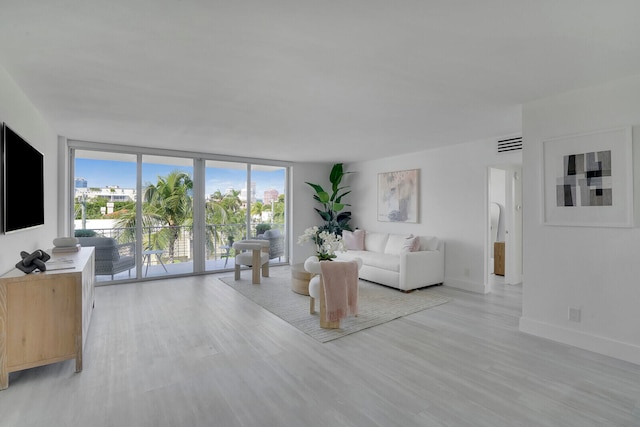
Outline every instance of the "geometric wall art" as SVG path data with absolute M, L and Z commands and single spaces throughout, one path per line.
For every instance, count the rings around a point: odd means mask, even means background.
M 563 161 L 563 176 L 557 178 L 557 206 L 612 206 L 611 154 L 611 150 L 604 151 L 565 155 Z
M 633 192 L 632 149 L 631 126 L 555 138 L 543 142 L 543 222 L 548 225 L 594 226 L 609 227 L 633 227 Z
M 408 170 L 380 173 L 378 175 L 378 221 L 393 222 L 418 223 L 418 218 L 419 194 L 418 183 L 419 177 L 417 169 Z

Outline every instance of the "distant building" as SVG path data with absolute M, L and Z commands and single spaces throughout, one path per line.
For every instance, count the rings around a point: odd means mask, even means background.
M 256 182 L 252 182 L 251 185 L 251 191 L 250 198 L 247 197 L 246 182 L 244 187 L 241 191 L 239 197 L 241 201 L 245 204 L 249 201 L 252 203 L 256 201 Z
M 75 188 L 87 188 L 87 180 L 83 178 L 79 177 L 80 178 L 75 178 Z
M 270 189 L 265 191 L 264 190 L 264 194 L 263 203 L 266 205 L 270 204 L 273 202 L 277 202 L 279 194 L 279 192 L 275 189 Z
M 94 188 L 86 189 L 88 188 L 76 188 L 75 195 L 76 198 L 83 195 L 88 199 L 95 199 L 100 198 L 105 199 L 110 202 L 119 202 L 136 201 L 136 193 L 135 189 L 121 188 L 118 186 L 110 186 L 108 187 L 98 189 Z

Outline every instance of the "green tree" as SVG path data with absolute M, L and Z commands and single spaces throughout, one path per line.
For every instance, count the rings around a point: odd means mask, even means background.
M 218 189 L 209 198 L 206 205 L 207 243 L 208 248 L 211 249 L 215 246 L 215 241 L 227 243 L 229 239 L 234 240 L 242 236 L 240 232 L 245 224 L 245 211 L 242 207 L 242 203 L 239 197 L 240 191 L 233 190 L 223 195 Z
M 192 200 L 193 182 L 189 174 L 181 171 L 172 171 L 165 177 L 158 177 L 158 182 L 154 185 L 149 185 L 146 189 L 144 195 L 144 201 L 149 207 L 149 214 L 158 225 L 163 226 L 160 232 L 168 239 L 169 262 L 173 262 L 174 258 L 175 242 L 177 241 L 182 226 L 190 226 L 193 222 L 192 210 L 193 204 Z
M 149 234 L 149 241 L 144 243 L 146 249 L 168 249 L 169 262 L 174 262 L 175 256 L 175 244 L 179 237 L 182 226 L 191 226 L 193 221 L 192 212 L 192 202 L 193 182 L 189 174 L 181 171 L 172 171 L 165 177 L 158 177 L 157 183 L 149 185 L 146 189 L 143 196 L 142 217 L 142 227 L 145 229 L 158 230 Z M 134 208 L 119 212 L 117 226 L 125 229 L 129 239 L 134 240 L 136 221 L 136 213 Z
M 276 202 L 274 203 L 273 208 L 274 212 L 273 213 L 273 217 L 272 222 L 278 224 L 284 224 L 285 220 L 285 194 L 280 194 Z
M 251 212 L 252 218 L 259 220 L 263 217 L 262 216 L 263 211 L 270 210 L 270 207 L 263 204 L 263 202 L 257 201 L 252 203 L 251 208 Z
M 86 208 L 85 214 L 87 219 L 99 219 L 103 217 L 101 210 L 102 207 L 106 208 L 107 201 L 105 199 L 95 198 L 91 198 L 83 202 Z M 74 206 L 75 219 L 82 219 L 82 207 L 83 201 L 79 198 L 78 197 Z

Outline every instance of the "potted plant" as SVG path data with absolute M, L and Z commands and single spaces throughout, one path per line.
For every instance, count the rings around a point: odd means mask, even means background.
M 305 229 L 304 234 L 298 237 L 298 244 L 302 244 L 309 241 L 314 242 L 316 255 L 320 261 L 330 261 L 337 257 L 335 251 L 345 251 L 345 247 L 341 235 L 325 230 L 320 230 L 318 226 L 315 226 Z
M 271 229 L 271 224 L 261 223 L 256 225 L 256 235 L 260 235 L 265 233 L 266 231 Z
M 316 201 L 322 204 L 322 209 L 314 208 L 316 211 L 325 222 L 325 224 L 319 227 L 319 231 L 326 231 L 337 235 L 341 235 L 343 230 L 353 231 L 348 223 L 351 219 L 351 211 L 343 211 L 345 207 L 350 205 L 342 202 L 342 199 L 351 192 L 348 186 L 340 186 L 342 179 L 351 172 L 344 172 L 342 163 L 337 163 L 332 166 L 329 178 L 331 185 L 331 194 L 324 190 L 323 187 L 317 184 L 305 182 L 315 190 L 313 197 Z

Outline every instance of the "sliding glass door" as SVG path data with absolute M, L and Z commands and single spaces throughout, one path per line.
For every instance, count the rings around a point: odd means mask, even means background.
M 235 254 L 232 246 L 234 241 L 241 240 L 246 236 L 247 225 L 246 216 L 246 194 L 247 170 L 247 163 L 242 163 L 211 160 L 206 160 L 205 165 L 205 197 L 206 271 L 222 270 L 234 267 L 234 259 Z
M 221 159 L 208 159 L 195 155 L 178 156 L 165 149 L 162 153 L 142 152 L 131 153 L 106 150 L 107 144 L 97 144 L 95 149 L 86 148 L 91 143 L 78 143 L 79 147 L 70 146 L 71 176 L 74 182 L 74 221 L 71 228 L 76 236 L 94 237 L 83 240 L 83 244 L 94 246 L 112 244 L 118 248 L 126 246 L 129 250 L 105 255 L 105 267 L 99 271 L 98 282 L 154 278 L 166 276 L 229 270 L 234 268 L 233 242 L 246 238 L 269 239 L 271 246 L 270 257 L 273 264 L 289 262 L 286 240 L 285 194 L 288 167 Z M 122 264 L 112 268 L 106 264 Z M 124 151 L 128 147 L 117 147 Z
M 251 236 L 270 240 L 270 263 L 277 263 L 287 259 L 285 231 L 285 211 L 286 168 L 273 166 L 252 164 L 250 173 L 251 179 L 251 189 L 256 191 L 252 194 L 250 222 Z
M 135 249 L 138 245 L 135 229 L 135 215 L 137 207 L 137 156 L 132 154 L 99 152 L 80 150 L 76 150 L 75 155 L 73 183 L 73 235 L 79 238 L 81 245 L 96 247 L 96 275 L 98 282 L 106 282 L 136 278 L 136 253 Z
M 153 277 L 193 273 L 194 269 L 193 224 L 193 182 L 194 171 L 192 159 L 163 156 L 142 155 L 142 185 L 141 240 L 143 277 Z

